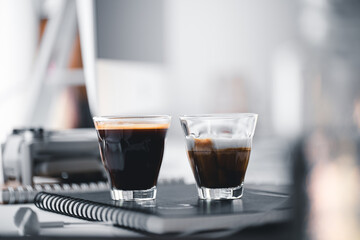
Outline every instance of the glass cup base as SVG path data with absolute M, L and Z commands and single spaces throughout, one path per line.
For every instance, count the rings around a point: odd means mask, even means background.
M 198 187 L 198 195 L 200 199 L 207 200 L 214 200 L 233 199 L 238 199 L 242 197 L 243 193 L 243 184 L 240 185 L 240 186 L 232 188 L 212 188 Z
M 111 189 L 111 198 L 114 200 L 135 201 L 138 200 L 152 200 L 156 198 L 156 195 L 157 191 L 156 186 L 146 190 L 127 190 Z

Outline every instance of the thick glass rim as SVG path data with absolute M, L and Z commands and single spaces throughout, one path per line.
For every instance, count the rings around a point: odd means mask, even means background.
M 258 116 L 258 114 L 254 113 L 217 113 L 213 114 L 197 114 L 185 115 L 181 115 L 178 117 L 182 120 L 191 119 L 200 119 L 198 118 L 205 119 L 228 119 L 252 117 L 257 118 Z
M 104 121 L 112 121 L 117 122 L 123 120 L 129 121 L 148 120 L 170 120 L 172 116 L 168 115 L 110 115 L 108 116 L 94 116 L 93 119 L 95 122 Z

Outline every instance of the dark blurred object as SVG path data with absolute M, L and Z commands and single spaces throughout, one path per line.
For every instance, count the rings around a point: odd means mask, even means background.
M 295 204 L 295 239 L 324 239 L 328 240 L 335 239 L 360 239 L 360 196 L 359 189 L 360 185 L 359 162 L 359 138 L 337 132 L 333 130 L 328 130 L 318 128 L 300 140 L 294 150 L 294 156 Z
M 359 139 L 360 121 L 360 43 L 360 14 L 360 2 L 355 0 L 336 0 L 314 1 L 303 0 L 300 11 L 300 23 L 303 37 L 304 57 L 303 61 L 304 95 L 304 128 L 309 132 L 300 139 L 294 150 L 294 176 L 296 192 L 296 232 L 295 239 L 302 239 L 329 240 L 336 239 L 360 239 L 360 195 L 359 191 L 360 183 L 359 151 L 360 143 Z
M 33 178 L 37 176 L 57 179 L 60 182 L 75 182 L 106 181 L 100 159 L 96 134 L 93 129 L 78 129 L 58 131 L 48 131 L 41 128 L 29 128 L 25 129 L 15 129 L 12 134 L 8 137 L 5 143 L 1 145 L 1 150 L 2 164 L 0 168 L 2 176 L 1 183 L 6 183 L 9 181 L 15 181 L 24 185 L 29 185 L 33 184 Z

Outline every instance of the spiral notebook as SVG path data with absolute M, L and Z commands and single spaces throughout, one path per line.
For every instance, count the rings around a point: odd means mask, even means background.
M 158 187 L 158 195 L 156 201 L 140 201 L 120 202 L 111 200 L 109 191 L 94 193 L 88 193 L 68 194 L 62 195 L 43 192 L 37 194 L 34 201 L 35 205 L 41 209 L 82 219 L 93 221 L 107 222 L 119 226 L 141 231 L 157 234 L 182 233 L 186 232 L 190 233 L 209 230 L 240 229 L 250 226 L 255 226 L 268 223 L 274 223 L 289 220 L 291 215 L 291 199 L 286 188 L 270 186 L 270 188 L 260 188 L 249 186 L 245 188 L 243 199 L 232 200 L 212 201 L 198 200 L 195 185 L 176 184 L 178 185 L 164 185 Z

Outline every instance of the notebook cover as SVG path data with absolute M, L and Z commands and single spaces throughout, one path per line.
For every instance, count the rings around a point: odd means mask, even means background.
M 174 184 L 176 185 L 158 185 L 157 199 L 153 201 L 115 201 L 111 200 L 109 191 L 105 191 L 96 193 L 80 193 L 66 194 L 66 196 L 74 197 L 108 205 L 119 207 L 119 211 L 123 208 L 133 210 L 135 215 L 138 212 L 151 216 L 146 220 L 143 230 L 153 233 L 161 234 L 179 232 L 193 232 L 234 228 L 238 229 L 270 223 L 285 221 L 291 218 L 291 205 L 292 201 L 289 194 L 290 187 L 282 186 L 260 185 L 246 185 L 242 199 L 232 200 L 219 200 L 213 201 L 199 200 L 197 196 L 196 185 Z
M 115 201 L 111 199 L 109 191 L 105 191 L 90 193 L 70 193 L 65 195 L 110 205 L 132 209 L 138 209 L 142 211 L 167 218 L 172 218 L 198 216 L 208 216 L 220 214 L 224 215 L 229 214 L 238 214 L 263 212 L 282 207 L 291 207 L 288 205 L 284 205 L 289 196 L 289 188 L 282 186 L 275 186 L 267 185 L 261 187 L 255 185 L 245 186 L 243 198 L 234 200 L 217 200 L 213 201 L 199 200 L 197 196 L 197 190 L 195 185 L 178 184 L 174 185 L 159 185 L 156 200 L 152 201 Z

